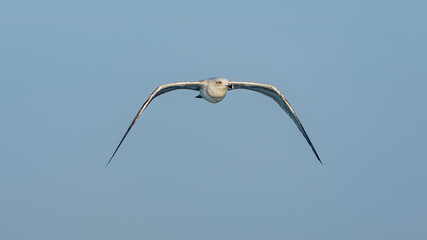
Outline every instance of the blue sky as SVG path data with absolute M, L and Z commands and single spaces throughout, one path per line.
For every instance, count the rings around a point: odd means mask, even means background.
M 215 1 L 120 1 L 73 1 L 11 1 L 0 4 L 0 105 L 0 144 L 2 152 L 0 174 L 0 239 L 363 239 L 425 239 L 427 219 L 427 163 L 424 157 L 427 114 L 425 110 L 427 51 L 427 4 L 423 1 Z M 158 85 L 176 81 L 194 81 L 213 76 L 226 77 L 233 81 L 255 81 L 273 85 L 283 92 L 299 116 L 324 163 L 320 165 L 295 125 L 273 101 L 260 94 L 246 91 L 232 91 L 221 103 L 213 104 L 194 98 L 196 91 L 176 91 L 155 99 L 137 122 L 108 168 L 104 167 L 126 129 L 142 103 Z

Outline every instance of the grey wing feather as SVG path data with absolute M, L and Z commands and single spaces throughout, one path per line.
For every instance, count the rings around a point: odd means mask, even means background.
M 263 94 L 271 98 L 277 102 L 280 106 L 289 116 L 294 122 L 307 141 L 320 163 L 322 163 L 319 156 L 305 130 L 303 126 L 295 112 L 289 103 L 280 91 L 275 87 L 270 85 L 251 82 L 231 82 L 233 89 L 245 89 L 255 91 Z
M 145 102 L 140 109 L 136 115 L 125 133 L 114 152 L 108 162 L 106 166 L 108 166 L 114 156 L 124 140 L 132 127 L 135 123 L 138 118 L 147 107 L 153 99 L 161 95 L 174 90 L 183 89 L 195 90 L 199 91 L 202 85 L 200 82 L 175 82 L 177 83 L 173 83 L 162 85 L 155 89 L 153 92 Z

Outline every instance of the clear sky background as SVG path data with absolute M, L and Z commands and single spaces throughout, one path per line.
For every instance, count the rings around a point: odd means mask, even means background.
M 0 149 L 0 239 L 427 239 L 427 159 L 424 152 L 426 147 L 427 13 L 427 1 L 52 1 L 3 1 L 0 5 Z M 110 165 L 105 165 L 140 106 L 158 85 L 176 81 L 195 81 L 214 76 L 225 77 L 233 81 L 254 81 L 273 85 L 283 92 L 299 116 L 324 163 L 320 164 L 296 126 L 274 101 L 260 94 L 242 90 L 230 92 L 218 105 L 196 98 L 197 91 L 175 91 L 155 99 L 137 122 Z

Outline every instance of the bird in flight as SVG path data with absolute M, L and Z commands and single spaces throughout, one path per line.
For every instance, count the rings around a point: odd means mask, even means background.
M 203 98 L 209 102 L 213 103 L 217 103 L 224 99 L 229 90 L 240 89 L 245 89 L 261 93 L 271 98 L 278 103 L 281 108 L 285 111 L 294 122 L 310 146 L 319 162 L 322 163 L 311 141 L 308 136 L 295 112 L 283 95 L 276 87 L 270 85 L 252 82 L 238 82 L 230 81 L 225 78 L 217 78 L 215 77 L 193 82 L 179 82 L 162 85 L 155 89 L 142 106 L 134 118 L 118 145 L 108 162 L 106 166 L 108 166 L 132 127 L 138 118 L 154 98 L 171 91 L 181 89 L 186 89 L 198 91 L 201 93 L 195 97 L 198 98 Z

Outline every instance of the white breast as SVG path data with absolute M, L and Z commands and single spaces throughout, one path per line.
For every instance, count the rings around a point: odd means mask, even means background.
M 206 86 L 201 88 L 200 91 L 201 96 L 208 101 L 212 103 L 217 103 L 224 99 L 226 95 L 228 90 L 227 87 L 225 87 L 221 85 L 216 85 L 213 81 L 209 81 Z

